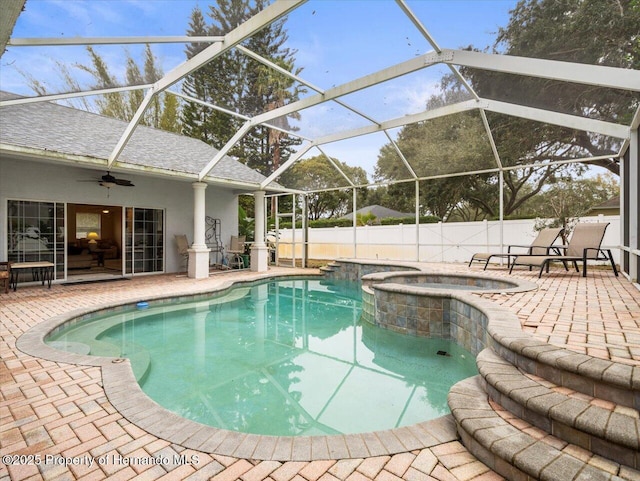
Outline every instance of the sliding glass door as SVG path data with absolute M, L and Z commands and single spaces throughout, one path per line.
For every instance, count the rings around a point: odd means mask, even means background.
M 131 274 L 163 272 L 164 268 L 164 210 L 158 209 L 127 207 L 125 211 L 125 273 Z
M 11 262 L 22 262 L 45 261 L 55 263 L 55 279 L 64 279 L 65 228 L 65 209 L 63 203 L 20 200 L 8 200 L 7 207 L 7 259 Z

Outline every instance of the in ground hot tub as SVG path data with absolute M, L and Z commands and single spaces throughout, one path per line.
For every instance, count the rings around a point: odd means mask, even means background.
M 518 279 L 506 279 L 466 274 L 436 273 L 408 271 L 406 272 L 380 272 L 366 275 L 362 279 L 363 320 L 377 326 L 398 332 L 417 336 L 452 340 L 465 349 L 475 355 L 489 345 L 490 337 L 487 332 L 488 314 L 476 294 L 487 293 L 507 294 L 537 289 L 536 284 Z
M 527 291 L 537 288 L 535 284 L 517 279 L 508 279 L 468 274 L 448 273 L 411 272 L 380 272 L 367 275 L 362 278 L 363 286 L 368 286 L 380 283 L 406 285 L 429 289 L 439 289 L 460 291 L 510 293 Z

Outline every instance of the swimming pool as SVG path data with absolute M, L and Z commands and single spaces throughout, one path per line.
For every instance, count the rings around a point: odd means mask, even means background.
M 222 295 L 190 302 L 126 311 L 85 320 L 55 331 L 46 340 L 50 345 L 70 351 L 129 358 L 139 383 L 146 394 L 164 407 L 184 417 L 212 426 L 249 433 L 292 436 L 367 432 L 409 425 L 438 417 L 449 412 L 446 399 L 450 387 L 459 380 L 477 374 L 474 357 L 450 341 L 406 336 L 361 322 L 360 285 L 314 278 L 270 281 L 235 288 Z

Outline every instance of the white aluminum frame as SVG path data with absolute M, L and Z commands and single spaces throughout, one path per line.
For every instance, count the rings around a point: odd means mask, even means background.
M 496 167 L 481 172 L 498 172 L 501 179 L 505 171 L 524 166 L 506 167 L 502 164 L 486 115 L 487 111 L 604 135 L 622 140 L 621 146 L 615 157 L 621 158 L 628 152 L 631 176 L 638 174 L 638 125 L 640 121 L 639 109 L 630 125 L 626 125 L 499 101 L 480 98 L 457 68 L 464 67 L 636 92 L 640 91 L 640 71 L 636 70 L 441 48 L 420 20 L 403 0 L 396 0 L 397 6 L 435 50 L 362 77 L 325 90 L 284 69 L 244 47 L 241 43 L 258 31 L 304 4 L 308 0 L 277 0 L 245 23 L 221 37 L 156 36 L 136 37 L 10 39 L 7 44 L 14 47 L 154 43 L 211 43 L 204 50 L 172 70 L 154 84 L 122 87 L 2 101 L 0 107 L 40 101 L 52 101 L 77 97 L 145 89 L 145 98 L 106 161 L 107 170 L 114 166 L 154 96 L 164 91 L 177 95 L 188 101 L 199 103 L 245 120 L 242 126 L 222 149 L 200 170 L 197 181 L 205 180 L 215 165 L 255 126 L 261 125 L 271 128 L 270 121 L 327 102 L 335 102 L 367 121 L 369 125 L 312 139 L 305 138 L 291 131 L 278 130 L 304 140 L 300 149 L 262 182 L 258 189 L 265 190 L 289 168 L 315 147 L 347 181 L 354 194 L 354 212 L 357 186 L 322 149 L 322 145 L 379 132 L 387 136 L 407 169 L 408 178 L 397 182 L 416 182 L 416 221 L 419 215 L 419 180 L 473 174 L 469 172 L 427 177 L 419 177 L 389 133 L 390 129 L 458 113 L 478 110 L 488 136 Z M 225 52 L 233 48 L 316 92 L 310 96 L 267 112 L 251 117 L 169 90 L 172 86 Z M 344 96 L 438 64 L 446 65 L 465 87 L 472 99 L 421 113 L 380 121 L 342 101 Z M 637 237 L 639 196 L 637 183 L 631 182 L 630 191 L 625 193 L 633 206 L 626 217 L 634 237 L 629 246 L 621 246 L 635 260 L 631 264 L 636 266 L 639 258 Z M 503 186 L 500 182 L 500 218 L 503 214 Z M 585 158 L 562 162 L 585 162 L 597 158 Z M 637 272 L 630 272 L 631 277 L 637 280 Z

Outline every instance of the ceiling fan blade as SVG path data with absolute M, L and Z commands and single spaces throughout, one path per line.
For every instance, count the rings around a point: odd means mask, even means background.
M 131 181 L 124 179 L 114 179 L 116 184 L 120 186 L 134 186 Z

